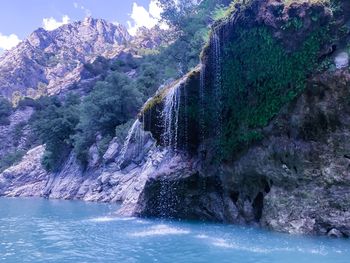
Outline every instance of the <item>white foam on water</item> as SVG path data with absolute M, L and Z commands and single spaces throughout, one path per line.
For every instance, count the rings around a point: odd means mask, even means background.
M 199 239 L 207 239 L 210 237 L 204 234 L 200 234 L 195 236 L 195 237 Z
M 136 219 L 132 217 L 117 217 L 107 216 L 103 216 L 105 217 L 100 217 L 94 218 L 87 220 L 90 222 L 102 223 L 106 222 L 121 221 L 130 221 Z
M 151 223 L 144 220 L 136 220 L 135 222 L 139 224 L 141 224 L 146 225 Z
M 236 247 L 232 244 L 231 244 L 227 241 L 223 239 L 219 238 L 215 238 L 214 240 L 213 238 L 212 245 L 223 248 L 234 248 Z
M 183 235 L 188 234 L 191 232 L 188 230 L 182 229 L 168 226 L 166 225 L 156 225 L 144 231 L 142 231 L 135 233 L 131 233 L 130 236 L 137 237 L 145 237 L 154 236 L 173 235 Z
M 324 249 L 326 248 L 320 247 L 322 248 L 312 249 L 308 251 L 305 252 L 308 252 L 312 254 L 316 254 L 324 256 L 325 256 L 329 253 Z
M 216 239 L 212 239 L 212 245 L 223 248 L 228 248 L 237 250 L 246 251 L 252 253 L 268 254 L 278 252 L 297 252 L 309 254 L 317 254 L 322 256 L 326 256 L 328 253 L 322 248 L 317 248 L 305 249 L 298 247 L 295 248 L 289 247 L 265 248 L 263 248 L 255 246 L 246 246 L 234 243 L 228 241 L 223 239 L 218 238 Z
M 211 245 L 218 247 L 227 249 L 231 249 L 250 252 L 252 253 L 256 253 L 267 254 L 277 252 L 297 252 L 311 254 L 316 254 L 324 256 L 328 254 L 324 247 L 305 249 L 306 248 L 297 247 L 291 248 L 293 247 L 287 247 L 267 248 L 263 248 L 255 246 L 247 246 L 240 244 L 238 244 L 222 238 L 211 237 L 207 235 L 203 234 L 199 234 L 199 235 L 194 236 L 199 239 L 204 239 L 208 240 Z
M 220 238 L 211 238 L 211 244 L 217 247 L 236 250 L 245 251 L 252 253 L 256 253 L 263 254 L 271 253 L 280 250 L 278 249 L 274 249 L 262 248 L 251 246 L 245 246 L 231 242 L 227 240 Z

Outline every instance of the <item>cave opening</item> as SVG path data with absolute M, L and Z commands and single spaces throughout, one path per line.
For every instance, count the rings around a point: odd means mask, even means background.
M 236 204 L 238 200 L 239 196 L 239 192 L 231 192 L 230 197 L 232 201 Z
M 269 193 L 271 189 L 270 185 L 266 179 L 262 179 L 262 183 L 265 193 L 268 194 Z
M 255 219 L 257 222 L 260 221 L 260 220 L 262 216 L 263 204 L 264 196 L 262 192 L 259 192 L 257 196 L 255 198 L 252 205 L 253 207 Z

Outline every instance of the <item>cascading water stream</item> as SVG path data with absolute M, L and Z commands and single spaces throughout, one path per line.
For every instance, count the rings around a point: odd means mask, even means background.
M 120 158 L 118 162 L 119 167 L 125 160 L 126 156 L 126 154 L 130 146 L 132 140 L 134 140 L 137 146 L 137 152 L 139 153 L 142 149 L 143 145 L 142 141 L 143 139 L 142 132 L 143 124 L 137 119 L 133 124 L 131 128 L 129 129 L 128 134 L 124 142 L 124 144 L 121 151 Z
M 179 133 L 181 101 L 181 86 L 183 82 L 181 81 L 169 89 L 165 98 L 163 108 L 162 114 L 163 130 L 162 138 L 163 144 L 169 151 L 168 157 L 172 157 L 174 152 L 176 153 L 178 149 L 179 143 Z M 176 184 L 169 178 L 163 177 L 160 182 L 160 186 L 159 199 L 161 202 L 159 205 L 159 213 L 162 217 L 167 218 L 172 216 L 175 212 L 174 210 L 176 206 L 176 195 L 173 190 L 176 189 Z M 186 125 L 186 118 L 184 121 L 185 129 L 187 129 Z M 186 91 L 185 93 L 185 105 L 186 103 Z M 186 138 L 186 131 L 185 131 L 184 134 Z
M 212 35 L 211 42 L 213 49 L 213 58 L 214 68 L 214 89 L 215 103 L 216 107 L 215 108 L 216 112 L 215 113 L 217 120 L 216 136 L 220 139 L 222 135 L 222 84 L 221 63 L 221 45 L 220 38 L 216 30 L 214 30 Z
M 200 122 L 199 120 L 200 128 L 200 138 L 202 143 L 203 143 L 205 135 L 205 103 L 205 64 L 202 63 L 200 69 L 200 88 L 199 92 L 200 100 Z
M 164 101 L 164 105 L 162 114 L 163 124 L 163 133 L 162 138 L 164 146 L 170 149 L 175 151 L 178 149 L 179 125 L 179 121 L 181 98 L 181 90 L 180 88 L 181 82 L 173 87 L 169 90 Z
M 186 87 L 184 90 L 184 119 L 185 123 L 184 130 L 184 142 L 185 150 L 187 151 L 189 148 L 189 132 L 188 134 L 189 128 L 188 110 L 188 93 Z
M 222 64 L 221 49 L 221 41 L 218 32 L 214 28 L 211 40 L 211 45 L 213 50 L 212 55 L 213 69 L 214 73 L 213 77 L 214 79 L 213 84 L 215 100 L 215 112 L 216 120 L 215 135 L 217 139 L 217 152 L 218 160 L 221 161 L 223 154 L 222 145 L 221 145 L 223 134 L 223 119 L 222 112 L 223 104 L 222 99 L 223 101 L 222 86 L 222 69 L 221 62 Z M 223 173 L 221 167 L 218 167 L 219 173 Z

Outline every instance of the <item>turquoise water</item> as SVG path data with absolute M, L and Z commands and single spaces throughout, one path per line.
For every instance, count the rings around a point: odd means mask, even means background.
M 300 237 L 274 233 L 251 228 L 224 225 L 184 222 L 178 222 L 132 218 L 116 218 L 111 215 L 119 208 L 113 205 L 63 201 L 52 201 L 37 199 L 0 199 L 0 262 L 16 263 L 21 262 L 55 262 L 59 263 L 70 262 L 92 262 L 180 262 L 225 262 L 244 263 L 248 262 L 261 263 L 268 263 L 277 262 L 282 263 L 295 262 L 299 263 L 350 262 L 350 241 L 321 238 Z

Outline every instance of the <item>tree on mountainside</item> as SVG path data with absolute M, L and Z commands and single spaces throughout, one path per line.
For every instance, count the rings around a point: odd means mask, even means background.
M 46 146 L 46 151 L 42 161 L 45 168 L 50 171 L 55 171 L 65 159 L 72 148 L 72 144 L 71 135 L 74 134 L 76 127 L 79 121 L 79 113 L 78 108 L 79 101 L 78 97 L 74 95 L 69 95 L 64 103 L 62 103 L 55 97 L 42 99 L 43 103 L 42 110 L 37 111 L 32 118 L 32 127 L 41 140 Z
M 229 5 L 231 1 L 229 0 L 204 0 L 197 4 L 196 1 L 180 0 L 159 0 L 159 5 L 163 10 L 161 16 L 164 22 L 168 24 L 173 33 L 173 43 L 163 52 L 173 60 L 172 64 L 176 64 L 179 69 L 180 75 L 185 73 L 199 63 L 199 54 L 204 44 L 208 41 L 209 33 L 209 26 L 213 21 L 213 16 L 219 7 L 225 7 Z
M 123 74 L 116 72 L 114 72 L 107 77 L 105 81 L 98 82 L 93 90 L 83 101 L 80 107 L 80 120 L 77 129 L 77 133 L 73 136 L 74 144 L 74 149 L 79 159 L 86 164 L 89 147 L 96 141 L 96 137 L 100 135 L 103 137 L 109 136 L 113 137 L 115 134 L 115 128 L 119 125 L 126 123 L 130 119 L 135 117 L 141 105 L 141 101 L 142 95 L 131 80 Z
M 2 97 L 0 97 L 0 125 L 5 125 L 9 124 L 9 119 L 7 118 L 11 115 L 12 109 L 11 103 L 9 101 Z

